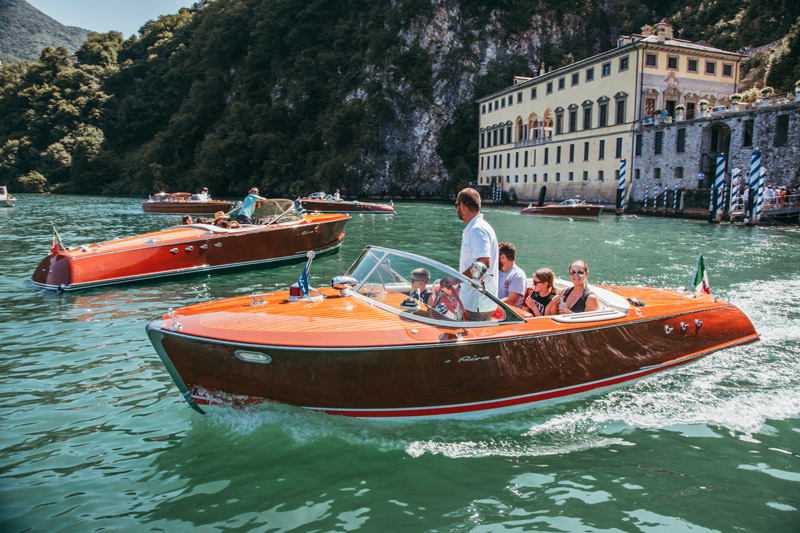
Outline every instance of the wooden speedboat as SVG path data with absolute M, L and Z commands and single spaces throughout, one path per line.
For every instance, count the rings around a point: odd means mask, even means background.
M 394 214 L 395 210 L 393 205 L 371 203 L 356 201 L 348 201 L 336 200 L 331 196 L 324 193 L 314 193 L 306 197 L 297 200 L 303 210 L 327 213 L 361 213 L 384 214 Z
M 557 204 L 551 204 L 539 206 L 534 206 L 530 205 L 526 208 L 522 210 L 521 214 L 526 215 L 549 217 L 589 218 L 598 218 L 604 206 L 599 205 L 589 204 L 577 199 L 569 199 Z
M 350 216 L 333 214 L 300 215 L 291 200 L 268 200 L 255 212 L 254 224 L 247 224 L 235 229 L 227 229 L 208 224 L 195 224 L 171 227 L 160 231 L 78 247 L 66 248 L 54 239 L 52 252 L 40 262 L 32 277 L 33 283 L 42 288 L 68 291 L 153 278 L 237 267 L 272 265 L 295 260 L 303 260 L 308 251 L 322 253 L 338 251 L 344 236 L 344 227 Z
M 644 287 L 593 287 L 601 302 L 600 311 L 536 318 L 511 308 L 481 290 L 454 269 L 419 256 L 380 247 L 367 247 L 345 275 L 332 279 L 331 286 L 303 296 L 297 284 L 288 290 L 212 301 L 175 310 L 147 324 L 149 338 L 187 402 L 200 412 L 210 408 L 277 402 L 333 414 L 371 418 L 404 418 L 485 414 L 614 386 L 697 360 L 715 351 L 758 340 L 759 336 L 748 318 L 736 306 L 706 294 Z M 422 267 L 429 271 L 434 282 L 435 300 L 422 303 L 411 297 L 410 271 Z M 469 321 L 463 309 L 488 309 L 492 319 Z
M 0 207 L 15 207 L 16 198 L 7 192 L 6 186 L 0 186 Z
M 212 214 L 218 211 L 223 211 L 228 212 L 234 207 L 235 203 L 233 202 L 213 200 L 202 200 L 192 199 L 193 195 L 184 192 L 172 193 L 165 193 L 161 192 L 151 196 L 147 201 L 143 202 L 142 207 L 143 211 L 147 213 L 174 214 Z

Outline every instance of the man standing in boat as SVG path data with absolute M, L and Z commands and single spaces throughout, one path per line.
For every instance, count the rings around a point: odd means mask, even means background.
M 251 224 L 251 218 L 255 210 L 260 204 L 261 201 L 266 202 L 267 200 L 259 195 L 259 189 L 256 187 L 252 187 L 249 191 L 243 202 L 236 220 L 240 224 Z
M 490 224 L 484 220 L 483 216 L 480 212 L 481 200 L 479 193 L 474 188 L 466 188 L 459 192 L 455 205 L 458 216 L 467 225 L 462 234 L 462 239 L 459 268 L 462 273 L 468 277 L 473 278 L 472 269 L 473 262 L 483 265 L 485 273 L 483 280 L 486 291 L 497 296 L 498 270 L 498 255 L 499 245 L 494 231 Z M 462 291 L 461 297 L 467 314 L 467 320 L 474 321 L 489 320 L 495 308 L 494 304 L 487 298 L 479 298 L 475 291 Z M 481 307 L 491 307 L 486 309 Z

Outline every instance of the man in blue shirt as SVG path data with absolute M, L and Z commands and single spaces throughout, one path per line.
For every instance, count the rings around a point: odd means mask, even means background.
M 259 195 L 259 191 L 257 187 L 253 187 L 248 191 L 248 195 L 244 199 L 238 215 L 236 221 L 242 224 L 251 224 L 251 218 L 260 201 L 268 201 Z

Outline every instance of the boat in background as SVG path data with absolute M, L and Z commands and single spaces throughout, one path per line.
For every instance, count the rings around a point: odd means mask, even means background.
M 549 217 L 589 218 L 597 219 L 602 211 L 603 205 L 588 204 L 578 198 L 573 199 L 568 199 L 558 204 L 552 204 L 536 206 L 529 205 L 528 207 L 522 210 L 521 214 L 526 215 Z
M 301 198 L 297 200 L 302 209 L 309 211 L 313 211 L 325 213 L 361 213 L 384 214 L 394 214 L 395 212 L 393 204 L 380 204 L 356 201 L 347 201 L 337 200 L 323 192 L 311 193 L 308 197 Z
M 14 207 L 15 203 L 17 199 L 13 196 L 7 192 L 7 187 L 3 185 L 4 186 L 0 186 L 0 207 Z
M 64 247 L 55 231 L 51 251 L 38 265 L 32 276 L 33 283 L 40 288 L 68 291 L 168 276 L 197 273 L 228 268 L 271 265 L 304 260 L 308 251 L 320 254 L 337 252 L 344 236 L 344 227 L 350 216 L 338 214 L 300 214 L 291 200 L 273 199 L 265 202 L 255 211 L 252 224 L 245 224 L 233 229 L 198 223 L 171 227 L 160 231 L 71 248 Z
M 665 290 L 646 287 L 592 286 L 601 304 L 599 311 L 538 317 L 506 305 L 456 270 L 424 257 L 387 248 L 368 246 L 344 275 L 332 279 L 330 288 L 307 289 L 308 265 L 290 290 L 235 297 L 198 304 L 167 312 L 147 325 L 148 336 L 184 398 L 196 411 L 277 402 L 325 413 L 368 418 L 397 419 L 483 415 L 623 384 L 697 360 L 715 351 L 759 340 L 751 322 L 736 306 L 709 295 L 681 290 Z M 429 272 L 433 296 L 425 299 L 412 289 L 411 272 L 421 268 Z M 479 309 L 485 313 L 475 321 L 466 309 Z
M 212 214 L 218 211 L 229 212 L 234 206 L 235 202 L 213 200 L 193 199 L 199 196 L 184 192 L 170 193 L 160 192 L 149 197 L 142 205 L 143 211 L 147 213 L 172 214 Z

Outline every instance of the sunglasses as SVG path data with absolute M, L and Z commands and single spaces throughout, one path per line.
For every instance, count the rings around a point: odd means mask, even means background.
M 461 206 L 461 202 L 457 202 L 453 205 L 457 208 L 460 204 Z
M 535 285 L 542 283 L 546 283 L 545 281 L 539 280 L 534 279 L 533 282 L 534 286 Z
M 582 276 L 586 273 L 583 270 L 577 271 L 570 270 L 569 273 L 571 275 L 578 276 Z

